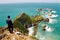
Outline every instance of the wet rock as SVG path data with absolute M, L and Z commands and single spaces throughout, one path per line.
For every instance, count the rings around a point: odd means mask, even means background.
M 34 26 L 38 25 L 36 24 L 36 23 L 32 25 Z
M 43 31 L 47 30 L 46 29 L 45 30 L 46 26 L 45 24 L 43 27 Z
M 49 18 L 47 18 L 43 21 L 45 22 L 49 22 Z

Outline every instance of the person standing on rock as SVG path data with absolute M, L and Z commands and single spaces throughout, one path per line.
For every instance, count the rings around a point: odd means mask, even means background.
M 8 16 L 6 22 L 8 26 L 8 29 L 10 33 L 13 33 L 13 24 L 10 18 L 10 16 Z

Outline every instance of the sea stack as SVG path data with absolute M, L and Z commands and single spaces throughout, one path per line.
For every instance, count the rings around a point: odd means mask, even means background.
M 45 22 L 49 22 L 49 18 L 47 18 L 43 21 Z

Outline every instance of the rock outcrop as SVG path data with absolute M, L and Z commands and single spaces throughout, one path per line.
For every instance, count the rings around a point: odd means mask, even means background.
M 45 22 L 49 22 L 49 19 L 47 18 L 43 21 Z
M 23 13 L 21 14 L 20 14 L 14 19 L 13 24 L 14 30 L 13 34 L 9 33 L 9 30 L 8 32 L 7 27 L 5 27 L 1 28 L 0 32 L 1 32 L 0 36 L 0 40 L 39 40 L 34 37 L 33 38 L 29 36 L 28 37 L 28 32 L 27 28 L 31 26 L 32 24 L 32 20 L 27 14 Z M 38 24 L 33 24 L 33 26 L 37 25 Z M 39 18 L 40 18 L 40 17 L 39 16 Z M 33 19 L 33 21 L 34 21 L 34 20 Z
M 33 38 L 27 35 L 23 35 L 23 33 L 19 32 L 15 29 L 13 34 L 12 34 L 6 29 L 3 34 L 0 34 L 0 40 L 38 40 L 35 38 Z
M 30 24 L 32 24 L 32 21 L 30 17 L 25 13 L 22 13 L 18 15 L 15 19 L 13 23 L 14 28 L 18 28 L 17 27 L 19 28 L 21 32 L 26 33 L 28 33 L 28 30 L 27 29 Z

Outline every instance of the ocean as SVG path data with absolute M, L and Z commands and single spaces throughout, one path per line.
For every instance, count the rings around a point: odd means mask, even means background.
M 53 22 L 49 23 L 45 23 L 43 22 L 39 23 L 38 30 L 37 29 L 37 34 L 36 34 L 38 39 L 43 40 L 60 40 L 60 3 L 22 3 L 24 4 L 21 3 L 19 4 L 0 4 L 0 26 L 5 26 L 6 24 L 6 19 L 8 15 L 10 15 L 12 20 L 14 20 L 15 17 L 23 11 L 31 17 L 37 14 L 40 14 L 35 10 L 38 8 L 50 8 L 55 11 L 57 12 L 55 13 L 59 16 L 57 18 L 53 19 L 50 20 Z M 42 28 L 43 23 L 44 24 L 46 24 L 50 27 L 54 29 L 53 30 L 52 32 L 47 31 L 43 31 Z

